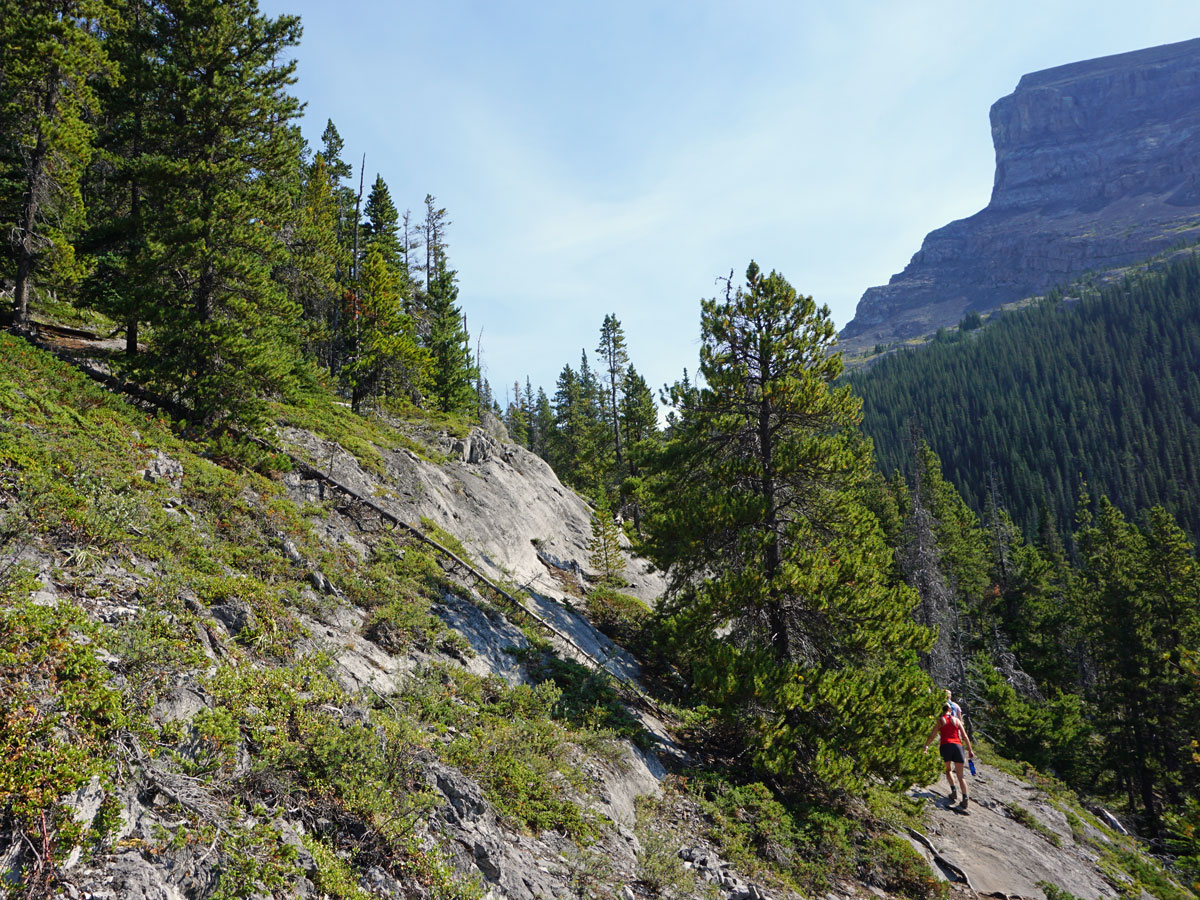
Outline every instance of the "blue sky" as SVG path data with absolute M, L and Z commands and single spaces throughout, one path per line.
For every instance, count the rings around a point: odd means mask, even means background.
M 1200 36 L 1200 3 L 1054 0 L 867 2 L 652 0 L 597 3 L 442 0 L 427 2 L 261 0 L 267 14 L 297 13 L 304 24 L 295 92 L 307 103 L 303 129 L 313 147 L 330 117 L 346 142 L 345 158 L 357 166 L 365 152 L 367 184 L 381 173 L 399 207 L 419 211 L 428 192 L 450 211 L 450 260 L 460 273 L 460 298 L 474 339 L 481 337 L 486 374 L 503 404 L 507 386 L 528 376 L 550 394 L 564 363 L 578 367 L 581 348 L 593 356 L 604 314 L 615 312 L 626 333 L 632 362 L 655 388 L 696 367 L 700 298 L 715 294 L 718 275 L 743 272 L 751 257 L 829 307 L 839 328 L 851 319 L 861 292 L 903 269 L 927 232 L 987 205 L 994 165 L 987 109 L 1028 71 Z

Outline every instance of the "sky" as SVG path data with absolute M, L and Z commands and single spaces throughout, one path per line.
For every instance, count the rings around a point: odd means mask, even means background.
M 298 14 L 304 26 L 294 91 L 307 105 L 301 128 L 314 149 L 331 118 L 345 142 L 344 158 L 358 167 L 365 153 L 366 183 L 381 175 L 398 207 L 420 218 L 426 193 L 449 211 L 449 258 L 460 279 L 460 302 L 495 395 L 503 405 L 515 380 L 551 395 L 564 364 L 578 369 L 583 349 L 594 367 L 601 322 L 611 312 L 622 323 L 632 363 L 655 389 L 697 368 L 700 299 L 718 294 L 720 276 L 743 275 L 751 258 L 828 307 L 839 329 L 851 319 L 862 292 L 903 269 L 927 232 L 987 206 L 995 167 L 987 110 L 1029 71 L 1200 36 L 1200 2 L 1086 0 L 815 2 L 808 0 L 610 0 L 601 4 L 568 0 L 414 0 L 410 2 L 259 0 L 267 15 Z

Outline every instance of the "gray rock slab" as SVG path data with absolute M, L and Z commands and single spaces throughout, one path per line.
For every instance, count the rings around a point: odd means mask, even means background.
M 1081 898 L 1116 898 L 1118 893 L 1097 870 L 1093 851 L 1074 842 L 1062 813 L 1050 804 L 1035 788 L 992 767 L 977 763 L 981 778 L 968 778 L 972 800 L 966 813 L 948 806 L 948 788 L 944 778 L 932 786 L 912 789 L 911 795 L 928 800 L 928 829 L 924 835 L 941 861 L 964 872 L 972 889 L 979 895 L 1044 899 L 1046 895 L 1037 882 L 1049 882 Z M 1042 825 L 1060 836 L 1062 847 L 1056 847 L 1044 836 L 1018 823 L 1006 810 L 1011 803 L 1027 809 Z
M 581 662 L 585 661 L 578 651 L 582 650 L 593 659 L 603 664 L 608 671 L 622 679 L 637 682 L 641 676 L 640 667 L 634 657 L 594 627 L 577 611 L 550 596 L 530 592 L 528 604 L 540 617 L 548 622 L 557 630 L 571 639 L 578 649 L 565 644 L 560 650 L 567 656 Z
M 500 614 L 489 612 L 470 602 L 447 592 L 433 611 L 450 627 L 466 639 L 475 654 L 460 661 L 465 669 L 480 676 L 496 675 L 513 685 L 528 681 L 523 668 L 510 651 L 527 647 L 529 642 L 522 631 Z
M 462 541 L 488 577 L 512 582 L 547 595 L 564 593 L 560 573 L 586 573 L 590 552 L 592 511 L 587 502 L 562 484 L 546 462 L 521 446 L 500 441 L 481 429 L 475 429 L 464 439 L 442 435 L 432 438 L 437 451 L 446 455 L 447 462 L 432 462 L 404 449 L 380 448 L 386 464 L 386 478 L 363 469 L 351 455 L 335 445 L 301 429 L 281 428 L 281 439 L 307 456 L 345 485 L 382 506 L 402 520 L 417 526 L 424 516 Z M 651 604 L 666 590 L 665 577 L 642 560 L 628 561 L 626 591 Z M 296 500 L 310 500 L 321 493 L 294 475 L 284 480 Z M 546 565 L 538 551 L 560 563 L 558 568 Z
M 336 663 L 335 676 L 344 689 L 353 693 L 373 691 L 385 696 L 396 693 L 404 676 L 415 670 L 420 661 L 414 656 L 393 657 L 372 642 L 358 634 L 328 625 L 302 614 L 299 619 L 307 631 L 314 648 L 326 651 Z

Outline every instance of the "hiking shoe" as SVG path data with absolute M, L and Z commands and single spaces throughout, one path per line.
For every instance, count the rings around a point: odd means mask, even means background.
M 949 795 L 948 804 L 953 805 L 957 800 L 957 787 L 952 787 Z
M 968 807 L 969 796 L 965 794 L 964 795 L 958 809 L 962 811 L 966 811 Z

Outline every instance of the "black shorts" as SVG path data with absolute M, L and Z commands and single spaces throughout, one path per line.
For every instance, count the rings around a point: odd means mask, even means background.
M 942 743 L 939 748 L 942 760 L 948 762 L 965 763 L 965 759 L 962 745 L 958 743 Z

